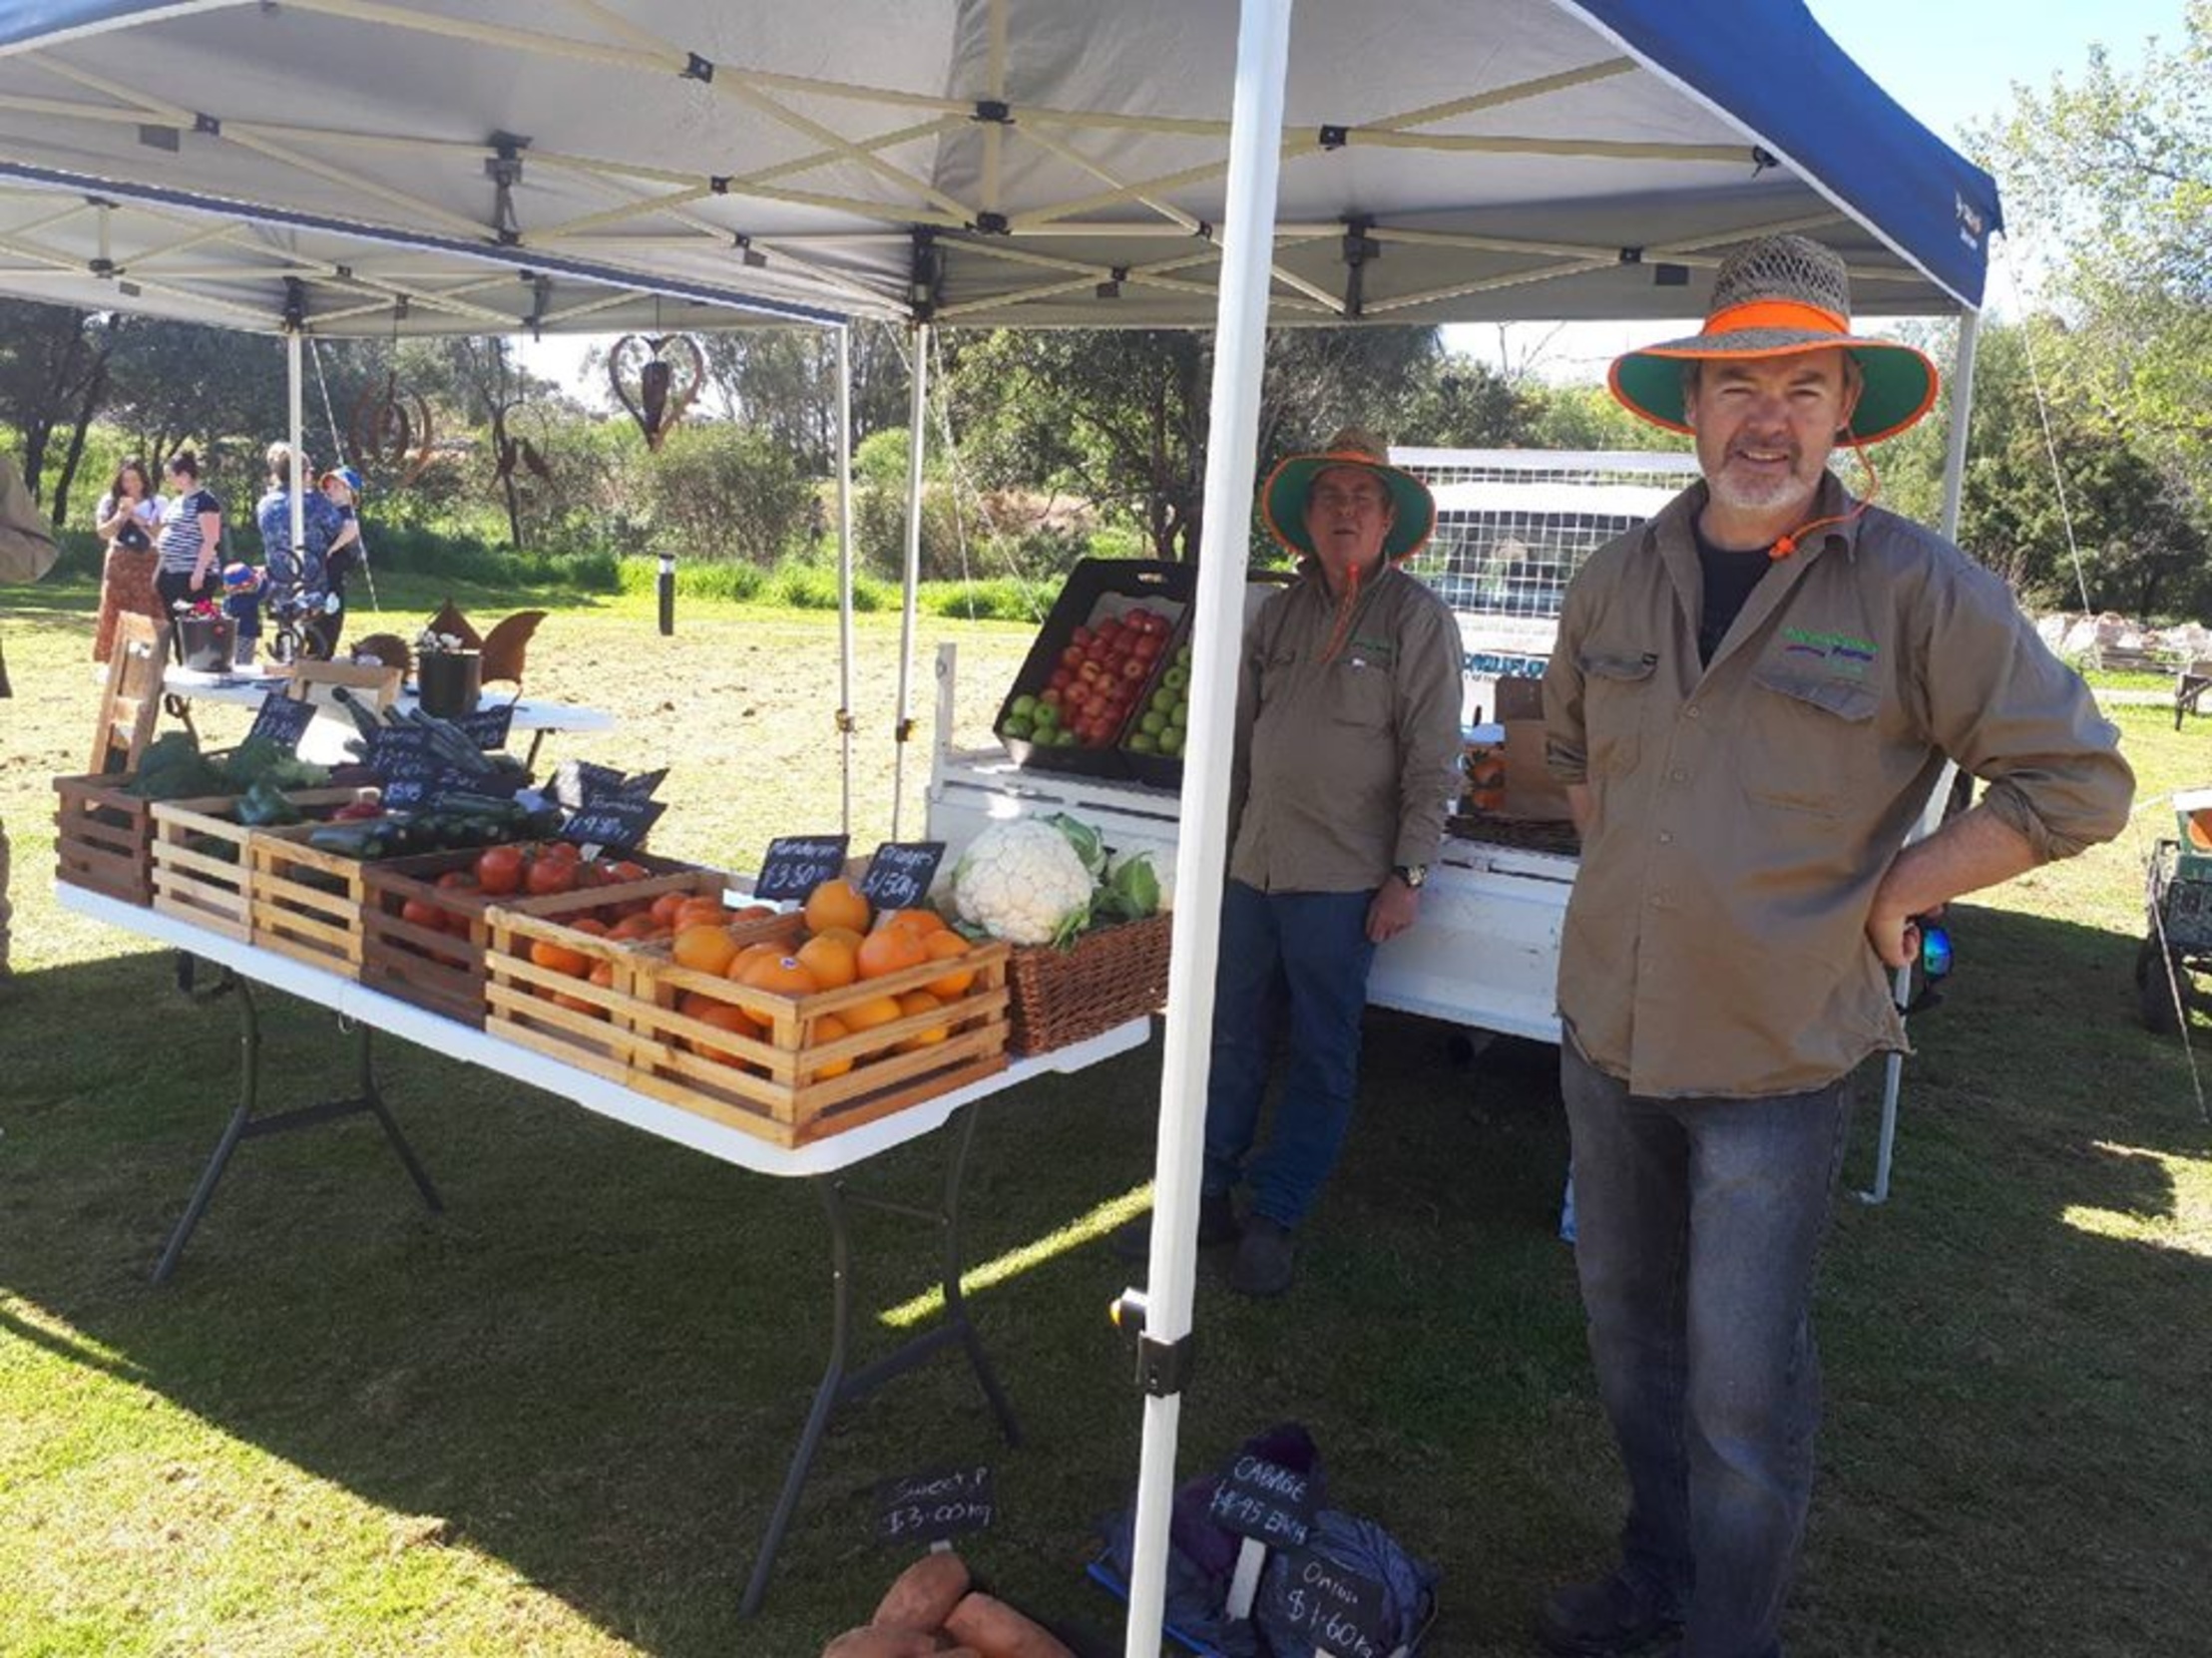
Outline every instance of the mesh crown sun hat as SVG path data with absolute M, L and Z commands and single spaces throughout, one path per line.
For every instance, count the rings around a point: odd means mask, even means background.
M 1939 385 L 1936 367 L 1922 352 L 1901 342 L 1856 336 L 1851 333 L 1848 272 L 1840 256 L 1821 243 L 1797 234 L 1761 238 L 1730 255 L 1717 270 L 1706 320 L 1698 334 L 1625 353 L 1613 363 L 1607 381 L 1612 394 L 1629 412 L 1666 429 L 1687 435 L 1680 365 L 1689 360 L 1768 358 L 1835 346 L 1849 351 L 1862 370 L 1863 389 L 1843 436 L 1860 445 L 1892 436 L 1914 425 L 1933 406 Z
M 1331 438 L 1324 451 L 1289 456 L 1277 464 L 1260 489 L 1260 514 L 1270 534 L 1285 548 L 1308 557 L 1315 553 L 1304 521 L 1313 481 L 1326 469 L 1348 466 L 1360 468 L 1379 478 L 1389 492 L 1394 512 L 1383 555 L 1393 561 L 1409 558 L 1426 544 L 1434 531 L 1436 512 L 1434 496 L 1418 478 L 1388 463 L 1386 447 L 1371 434 L 1357 428 L 1343 428 Z

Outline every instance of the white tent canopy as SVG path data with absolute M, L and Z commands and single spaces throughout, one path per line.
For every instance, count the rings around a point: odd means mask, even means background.
M 908 0 L 900 5 L 702 6 L 683 0 L 38 0 L 0 24 L 0 162 L 118 199 L 234 206 L 316 226 L 425 238 L 540 271 L 558 267 L 796 310 L 976 324 L 1210 325 L 1221 258 L 1234 31 L 1226 7 L 1179 0 Z M 1868 84 L 1795 5 L 1563 5 L 1550 0 L 1393 0 L 1308 7 L 1297 18 L 1279 128 L 1280 185 L 1269 264 L 1270 318 L 1279 323 L 1682 315 L 1730 242 L 1779 226 L 1810 230 L 1847 254 L 1865 312 L 1924 313 L 1979 302 L 1981 235 L 1995 222 L 1994 190 Z M 1698 87 L 1733 74 L 1734 55 L 1755 124 Z M 1680 58 L 1638 55 L 1662 19 Z

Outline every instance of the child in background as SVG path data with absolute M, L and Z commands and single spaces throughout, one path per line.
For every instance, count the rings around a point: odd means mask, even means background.
M 323 473 L 318 483 L 323 496 L 337 511 L 340 526 L 332 533 L 325 556 L 324 566 L 326 591 L 338 602 L 335 610 L 325 621 L 319 618 L 317 625 L 326 627 L 325 654 L 333 654 L 343 622 L 347 577 L 362 561 L 364 553 L 356 504 L 365 484 L 362 475 L 352 466 L 342 466 Z
M 258 572 L 243 563 L 230 563 L 222 569 L 223 609 L 234 623 L 233 666 L 250 666 L 255 660 L 259 630 L 261 579 Z

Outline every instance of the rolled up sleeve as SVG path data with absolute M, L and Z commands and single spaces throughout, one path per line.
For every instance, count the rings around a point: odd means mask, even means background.
M 2132 771 L 2119 751 L 2119 731 L 2099 713 L 2087 685 L 2043 644 L 1994 575 L 1963 563 L 1929 585 L 1928 629 L 1921 666 L 1931 735 L 1959 766 L 1987 784 L 1983 806 L 2024 838 L 2040 862 L 2068 857 L 2117 836 L 2125 826 L 2135 790 Z

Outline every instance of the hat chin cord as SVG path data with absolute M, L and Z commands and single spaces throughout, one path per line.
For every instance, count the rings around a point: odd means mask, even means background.
M 1847 525 L 1867 511 L 1878 500 L 1880 485 L 1876 470 L 1861 440 L 1847 436 L 1846 440 L 1867 478 L 1867 488 L 1862 497 L 1845 513 L 1812 520 L 1779 537 L 1768 550 L 1768 558 L 1777 562 L 1795 555 L 1806 535 L 1823 528 Z

